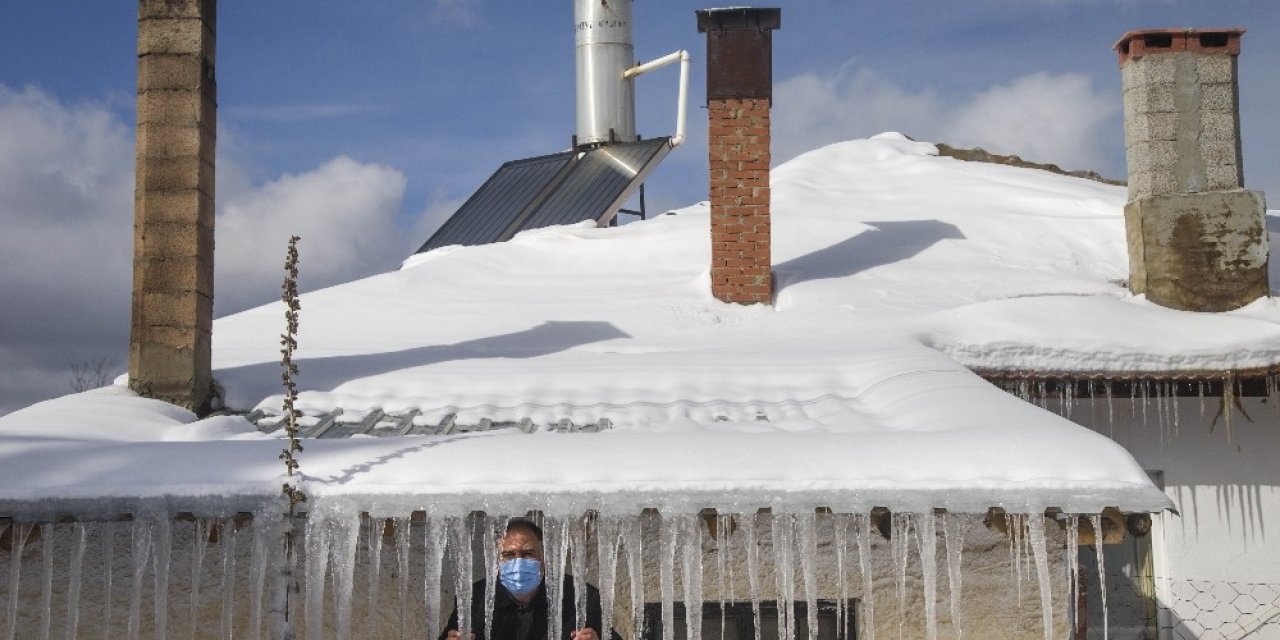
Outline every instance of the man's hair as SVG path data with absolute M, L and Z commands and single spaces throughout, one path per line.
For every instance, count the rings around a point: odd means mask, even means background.
M 543 543 L 543 532 L 541 527 L 531 520 L 526 518 L 519 517 L 511 518 L 507 523 L 506 532 L 523 530 L 533 535 L 539 543 Z

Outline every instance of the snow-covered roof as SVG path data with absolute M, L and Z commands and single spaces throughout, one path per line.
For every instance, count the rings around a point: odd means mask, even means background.
M 1106 506 L 1156 511 L 1170 504 L 1127 453 L 1112 441 L 999 391 L 971 372 L 970 368 L 1111 372 L 1268 368 L 1280 363 L 1280 311 L 1270 299 L 1227 314 L 1193 314 L 1160 308 L 1127 293 L 1122 188 L 1044 172 L 937 157 L 934 146 L 889 134 L 817 149 L 773 170 L 773 254 L 777 293 L 774 307 L 723 304 L 708 293 L 708 209 L 704 203 L 611 230 L 582 225 L 534 230 L 497 245 L 444 248 L 410 258 L 401 270 L 304 295 L 299 339 L 300 407 L 309 413 L 412 412 L 418 424 L 526 421 L 534 433 L 512 428 L 446 435 L 309 441 L 301 459 L 310 496 L 354 495 L 378 503 L 467 501 L 493 508 L 771 507 L 977 511 L 989 506 L 1095 512 Z M 154 436 L 104 435 L 85 443 L 83 418 L 68 440 L 52 441 L 38 432 L 82 414 L 65 399 L 0 418 L 6 445 L 31 453 L 0 467 L 0 499 L 112 496 L 253 496 L 279 493 L 278 441 L 225 418 L 173 430 L 185 420 L 157 414 Z M 284 306 L 276 303 L 220 319 L 214 327 L 214 369 L 231 408 L 280 407 L 278 344 Z M 554 433 L 562 420 L 611 425 L 599 433 Z M 74 402 L 143 403 L 118 391 L 75 397 Z M 55 454 L 69 473 L 40 472 L 39 458 Z M 166 433 L 218 441 L 156 442 Z M 303 237 L 301 270 L 304 283 L 309 259 Z

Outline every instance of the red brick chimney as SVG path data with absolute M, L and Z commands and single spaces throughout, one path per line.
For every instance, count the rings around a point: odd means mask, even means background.
M 713 296 L 723 301 L 747 304 L 772 302 L 770 195 L 770 112 L 772 92 L 771 31 L 780 28 L 780 9 L 738 8 L 697 10 L 698 31 L 707 33 L 707 105 L 709 117 L 709 152 L 712 260 L 711 283 Z

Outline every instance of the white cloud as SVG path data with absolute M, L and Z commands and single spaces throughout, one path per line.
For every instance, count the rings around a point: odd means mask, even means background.
M 70 392 L 71 367 L 101 358 L 113 359 L 123 371 L 127 348 L 131 291 L 134 139 L 132 127 L 102 104 L 65 104 L 37 88 L 15 90 L 0 84 L 0 229 L 0 288 L 5 297 L 0 318 L 0 415 L 40 399 Z M 243 167 L 219 153 L 215 266 L 215 304 L 220 314 L 276 298 L 288 235 L 302 235 L 302 287 L 310 289 L 346 281 L 396 266 L 422 239 L 402 231 L 395 225 L 405 187 L 405 176 L 395 168 L 336 157 L 316 169 L 254 185 Z
M 216 225 L 215 276 L 215 302 L 220 315 L 275 299 L 282 277 L 285 248 L 290 235 L 300 235 L 300 285 L 307 290 L 344 282 L 363 275 L 395 267 L 406 256 L 414 238 L 408 238 L 397 230 L 396 221 L 407 180 L 401 172 L 383 165 L 363 164 L 346 157 L 336 157 L 313 171 L 295 175 L 286 175 L 260 187 L 222 197 Z
M 963 146 L 982 146 L 993 152 L 1018 154 L 1032 160 L 1057 163 L 1068 169 L 1112 169 L 1105 166 L 1104 124 L 1120 112 L 1119 99 L 1098 93 L 1087 75 L 1034 73 L 962 98 L 945 98 L 932 88 L 910 91 L 868 69 L 843 70 L 825 75 L 807 73 L 781 81 L 774 87 L 774 148 L 776 161 L 786 160 L 806 150 L 834 142 L 893 129 L 917 138 Z

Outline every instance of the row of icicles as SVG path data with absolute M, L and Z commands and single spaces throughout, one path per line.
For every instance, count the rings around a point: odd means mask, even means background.
M 344 508 L 319 509 L 306 518 L 302 566 L 289 568 L 282 543 L 283 521 L 267 509 L 250 518 L 178 518 L 166 513 L 124 521 L 0 525 L 1 566 L 7 565 L 3 638 L 287 638 L 300 631 L 307 637 L 435 637 L 455 605 L 463 631 L 487 629 L 492 619 L 491 606 L 484 620 L 469 620 L 472 581 L 497 574 L 496 544 L 508 518 L 482 515 L 372 518 Z M 853 628 L 856 601 L 858 638 L 875 639 L 877 611 L 898 610 L 897 631 L 901 638 L 909 614 L 921 616 L 925 638 L 934 640 L 939 632 L 939 559 L 945 570 L 952 637 L 961 637 L 964 527 L 982 516 L 863 513 L 658 514 L 650 511 L 639 515 L 535 516 L 543 526 L 551 638 L 561 637 L 559 585 L 566 574 L 599 586 L 604 623 L 626 637 L 676 638 L 676 602 L 688 613 L 683 626 L 687 640 L 702 640 L 703 599 L 715 600 L 723 617 L 726 603 L 751 603 L 756 640 L 761 640 L 762 604 L 770 596 L 781 602 L 805 602 L 801 621 L 791 607 L 776 607 L 778 640 L 817 640 L 820 573 L 834 574 L 834 586 L 825 581 L 827 601 L 834 600 L 836 637 Z M 1012 578 L 1021 601 L 1023 580 L 1036 579 L 1045 639 L 1052 638 L 1054 612 L 1069 608 L 1052 598 L 1045 517 L 1005 514 Z M 1076 548 L 1081 520 L 1063 517 L 1073 604 L 1080 571 Z M 913 555 L 919 563 L 923 610 L 907 612 L 908 566 Z M 303 620 L 302 629 L 292 629 L 281 611 L 292 572 L 300 572 L 302 590 L 288 619 Z M 893 592 L 876 591 L 875 564 L 892 566 Z M 1083 524 L 1101 532 L 1100 517 L 1091 515 Z M 645 582 L 657 566 L 657 590 Z M 797 638 L 797 628 L 808 629 L 808 638 Z M 580 602 L 587 590 L 575 589 Z

